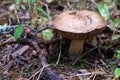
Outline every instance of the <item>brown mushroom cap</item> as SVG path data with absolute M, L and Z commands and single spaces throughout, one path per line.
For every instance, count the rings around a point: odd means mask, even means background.
M 106 24 L 105 19 L 104 21 L 103 16 L 102 18 L 99 14 L 92 11 L 85 10 L 77 11 L 73 10 L 71 11 L 67 11 L 62 13 L 58 16 L 57 17 L 54 22 L 55 29 L 59 31 L 63 36 L 69 39 L 79 39 L 86 38 L 88 37 L 99 33 L 105 28 Z

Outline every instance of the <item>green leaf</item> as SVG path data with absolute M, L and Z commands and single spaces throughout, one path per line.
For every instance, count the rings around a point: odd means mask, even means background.
M 50 40 L 53 36 L 53 35 L 52 31 L 48 29 L 49 30 L 45 30 L 41 33 L 43 33 L 43 39 L 46 40 Z
M 120 50 L 118 50 L 116 51 L 117 55 L 116 57 L 119 59 L 120 59 Z
M 23 26 L 22 25 L 18 25 L 15 31 L 14 36 L 15 40 L 16 40 L 20 37 L 23 32 Z
M 31 1 L 31 0 L 27 0 L 27 1 L 30 5 Z
M 79 2 L 79 0 L 70 0 L 70 2 Z
M 117 54 L 117 56 L 116 56 L 119 60 L 120 58 L 120 54 Z
M 20 4 L 21 0 L 15 0 L 16 5 L 17 4 Z
M 120 68 L 116 68 L 114 74 L 115 72 L 115 77 L 118 77 L 116 78 L 120 77 Z
M 27 0 L 28 3 L 32 3 L 36 2 L 36 0 Z
M 112 40 L 116 40 L 120 38 L 120 34 L 116 34 L 112 35 Z
M 105 4 L 99 4 L 98 6 L 98 10 L 101 15 L 107 20 L 110 18 L 110 14 L 108 9 L 103 5 Z
M 21 5 L 21 8 L 24 10 L 26 10 L 26 7 L 23 5 Z
M 45 11 L 40 7 L 38 7 L 37 10 L 41 12 L 46 16 L 49 18 L 50 18 L 50 14 Z
M 119 54 L 120 54 L 120 50 L 117 50 L 116 53 Z
M 114 26 L 117 28 L 120 24 L 120 18 L 118 18 L 114 20 Z

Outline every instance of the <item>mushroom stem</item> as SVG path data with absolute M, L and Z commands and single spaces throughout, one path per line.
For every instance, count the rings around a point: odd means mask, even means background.
M 94 46 L 98 45 L 97 44 L 97 41 L 95 36 L 92 36 L 89 38 L 88 39 L 86 42 L 91 45 Z
M 70 44 L 69 50 L 69 54 L 72 55 L 78 55 L 82 53 L 83 52 L 84 40 L 72 40 Z

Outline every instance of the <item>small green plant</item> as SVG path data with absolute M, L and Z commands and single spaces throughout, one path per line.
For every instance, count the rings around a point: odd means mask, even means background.
M 22 25 L 18 25 L 15 31 L 14 35 L 14 39 L 17 40 L 19 37 L 20 39 L 20 37 L 23 32 L 23 26 Z
M 116 78 L 120 77 L 120 68 L 115 68 L 114 74 L 115 72 L 115 78 Z
M 117 66 L 114 70 L 114 74 L 115 74 L 114 78 L 111 80 L 115 80 L 119 78 L 120 76 L 120 68 L 118 67 Z M 120 50 L 116 50 L 117 55 L 116 56 L 117 59 L 120 59 Z
M 106 0 L 103 0 L 101 4 L 98 4 L 98 10 L 101 15 L 102 16 L 106 19 L 104 20 L 108 20 L 111 24 L 107 25 L 107 27 L 108 27 L 113 31 L 112 40 L 118 40 L 120 38 L 120 34 L 119 33 L 115 33 L 114 35 L 115 30 L 116 31 L 120 32 L 118 31 L 118 27 L 120 24 L 120 18 L 112 19 L 110 16 L 109 8 L 109 4 L 111 4 L 111 2 Z
M 114 31 L 118 31 L 119 32 L 118 28 L 120 27 L 118 27 L 120 24 L 120 18 L 115 19 L 113 22 L 112 20 L 112 24 L 110 28 L 110 29 Z M 120 34 L 118 33 L 116 33 L 112 35 L 112 40 L 118 40 L 120 38 Z
M 32 3 L 36 2 L 36 0 L 27 0 L 27 1 L 29 4 Z
M 38 15 L 39 18 L 42 19 L 42 23 L 40 24 L 44 25 L 47 21 L 51 19 L 51 17 L 49 11 L 45 11 L 43 8 L 39 7 L 37 7 L 37 10 L 42 13 L 42 15 Z
M 45 30 L 41 33 L 43 33 L 43 39 L 46 40 L 50 40 L 53 36 L 53 34 L 51 30 L 47 29 L 48 30 Z
M 103 3 L 98 5 L 98 10 L 101 15 L 107 20 L 110 18 L 110 14 L 108 9 L 107 8 L 106 6 L 105 8 L 105 3 L 103 1 Z
M 117 59 L 120 59 L 120 50 L 118 50 L 116 51 L 117 55 L 117 57 L 116 55 Z
M 119 34 L 114 31 L 118 31 L 118 27 L 120 24 L 120 18 L 114 19 L 113 20 L 110 16 L 109 7 L 108 9 L 110 2 L 108 1 L 107 3 L 106 0 L 103 0 L 101 5 L 100 3 L 98 6 L 98 10 L 102 17 L 103 16 L 105 19 L 106 20 L 108 21 L 112 24 L 106 26 L 108 27 L 113 31 L 112 40 L 118 40 L 120 38 L 120 34 Z M 114 70 L 115 77 L 111 80 L 115 80 L 119 78 L 117 77 L 120 77 L 120 68 L 118 67 L 117 66 Z M 119 59 L 120 59 L 120 50 L 117 50 L 116 53 L 117 53 L 116 58 Z M 115 66 L 116 66 L 116 65 L 115 64 Z
M 49 18 L 50 18 L 50 14 L 45 11 L 40 7 L 38 7 L 37 10 L 39 11 Z
M 20 4 L 21 0 L 15 0 L 16 5 L 17 4 Z

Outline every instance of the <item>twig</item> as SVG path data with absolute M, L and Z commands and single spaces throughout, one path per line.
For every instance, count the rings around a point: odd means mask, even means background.
M 49 66 L 50 65 L 46 65 L 46 67 L 44 67 L 39 70 L 30 77 L 29 80 L 31 79 L 39 73 L 41 73 L 38 75 L 40 76 L 45 68 Z M 39 80 L 39 76 L 38 78 L 37 80 Z
M 87 80 L 90 80 L 94 75 L 94 73 L 90 73 L 92 74 L 89 76 Z
M 0 47 L 8 43 L 14 42 L 14 37 L 10 37 L 10 38 L 3 42 L 0 42 Z
M 58 59 L 55 65 L 55 66 L 58 65 L 59 61 L 60 61 L 61 53 L 62 44 L 62 40 L 60 40 L 60 53 L 59 51 Z M 60 36 L 60 39 L 63 39 L 61 37 L 63 36 Z
M 2 46 L 9 43 L 13 44 L 11 43 L 16 43 L 25 45 L 29 45 L 29 46 L 33 47 L 33 48 L 36 52 L 39 57 L 41 63 L 43 67 L 44 68 L 45 68 L 45 70 L 43 69 L 41 72 L 41 70 L 37 72 L 39 73 L 40 71 L 40 75 L 38 76 L 38 80 L 41 74 L 42 74 L 42 78 L 45 78 L 51 80 L 61 80 L 61 78 L 56 74 L 48 67 L 45 66 L 49 66 L 48 65 L 46 58 L 47 54 L 47 50 L 44 48 L 42 49 L 41 50 L 37 41 L 37 38 L 33 39 L 35 40 L 31 39 L 21 38 L 19 40 L 15 41 L 14 42 L 13 37 L 11 42 L 11 39 L 7 41 L 3 44 L 0 45 Z M 50 27 L 51 28 L 49 25 L 47 25 L 45 29 L 48 28 Z M 32 35 L 31 33 L 31 36 L 36 36 L 34 35 L 36 34 Z M 39 30 L 41 31 L 44 30 L 44 29 Z M 28 34 L 29 36 L 29 33 L 27 33 Z M 43 74 L 41 73 L 43 72 Z M 44 73 L 43 71 L 44 70 Z
M 96 49 L 100 46 L 97 46 L 93 48 L 86 52 L 82 55 L 78 56 L 73 63 L 73 65 L 77 63 L 76 62 L 87 54 L 94 50 L 95 49 Z
M 42 68 L 41 69 L 38 77 L 37 80 L 39 80 L 41 75 L 43 72 L 45 68 L 49 66 L 49 64 L 47 65 Z
M 50 18 L 50 11 L 47 4 L 45 4 L 48 15 L 48 18 Z
M 25 44 L 27 42 L 31 45 L 33 46 L 33 47 L 36 51 L 38 55 L 40 60 L 43 67 L 46 67 L 48 64 L 46 58 L 47 53 L 46 49 L 40 49 L 37 42 L 33 42 L 33 40 L 31 43 L 31 40 L 27 40 L 26 42 L 25 40 Z M 46 78 L 50 80 L 61 80 L 61 78 L 59 78 L 59 76 L 52 72 L 52 71 L 48 66 L 45 70 L 45 72 L 43 74 L 42 78 Z M 30 42 L 28 42 L 28 41 L 29 41 Z
M 44 78 L 48 80 L 61 80 L 61 78 L 59 76 L 52 72 L 52 70 L 48 67 L 47 67 L 44 72 L 42 77 L 44 80 Z M 44 56 L 40 55 L 39 57 L 42 65 L 43 67 L 47 65 L 49 63 L 46 62 L 46 58 Z M 45 52 L 43 51 L 45 50 L 41 51 L 42 52 Z M 42 53 L 42 54 L 43 54 L 44 53 Z
M 52 28 L 53 30 L 54 26 L 52 25 L 47 25 L 41 28 L 41 29 L 36 32 L 36 33 L 41 32 L 44 30 Z
M 95 73 L 92 80 L 95 80 L 95 78 L 97 74 Z

